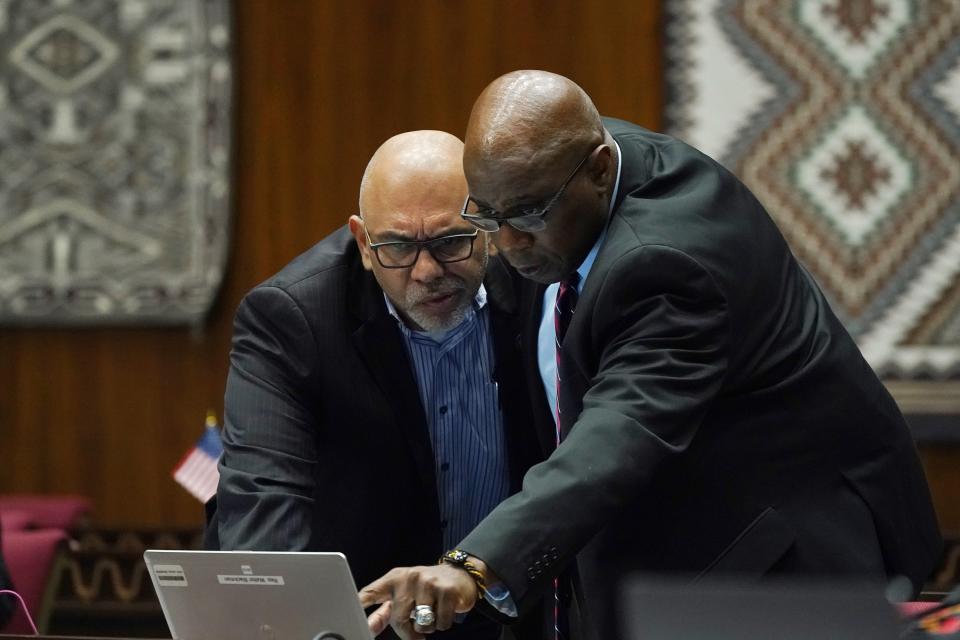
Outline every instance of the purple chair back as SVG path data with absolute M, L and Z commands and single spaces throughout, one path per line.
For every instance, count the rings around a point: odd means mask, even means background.
M 91 503 L 89 499 L 83 496 L 69 495 L 6 495 L 0 497 L 0 513 L 15 512 L 29 514 L 29 524 L 38 528 L 57 528 L 67 530 L 73 530 L 80 527 L 90 511 Z
M 0 531 L 14 531 L 27 529 L 33 527 L 33 521 L 32 517 L 28 512 L 11 510 L 7 511 L 0 510 Z

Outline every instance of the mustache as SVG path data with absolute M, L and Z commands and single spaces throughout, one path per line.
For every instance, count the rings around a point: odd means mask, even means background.
M 427 299 L 444 295 L 455 294 L 466 289 L 465 283 L 459 278 L 449 276 L 425 285 L 417 283 L 413 283 L 408 287 L 406 296 L 408 305 L 413 305 L 421 303 Z

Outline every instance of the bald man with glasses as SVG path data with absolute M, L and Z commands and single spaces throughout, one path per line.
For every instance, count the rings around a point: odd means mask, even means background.
M 498 259 L 488 254 L 488 235 L 459 217 L 468 190 L 462 169 L 462 142 L 437 130 L 402 133 L 386 141 L 371 158 L 361 184 L 358 215 L 248 294 L 237 311 L 225 399 L 224 454 L 220 463 L 220 482 L 207 533 L 207 546 L 226 550 L 337 551 L 345 553 L 357 584 L 365 584 L 394 566 L 432 563 L 518 488 L 523 474 L 539 457 L 520 366 L 519 337 L 512 277 Z M 473 613 L 440 636 L 452 640 L 496 640 L 501 626 Z

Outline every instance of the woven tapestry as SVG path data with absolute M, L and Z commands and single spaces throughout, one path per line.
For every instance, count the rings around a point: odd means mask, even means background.
M 943 0 L 666 0 L 667 130 L 719 160 L 745 181 L 776 220 L 797 256 L 814 275 L 871 363 L 887 381 L 940 381 L 941 404 L 960 401 L 960 311 L 960 1 Z
M 227 0 L 0 0 L 0 323 L 10 325 L 60 324 L 197 323 L 209 308 L 223 276 L 228 236 L 231 76 Z

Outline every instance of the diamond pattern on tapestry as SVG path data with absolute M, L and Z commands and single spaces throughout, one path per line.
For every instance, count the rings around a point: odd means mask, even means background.
M 797 184 L 817 210 L 833 227 L 847 245 L 858 246 L 863 244 L 866 237 L 892 215 L 892 210 L 907 195 L 912 183 L 912 172 L 909 160 L 901 155 L 893 144 L 861 106 L 853 106 L 826 133 L 818 144 L 810 148 L 809 153 L 797 163 Z
M 948 0 L 666 0 L 668 130 L 723 162 L 749 185 L 776 220 L 797 255 L 814 274 L 872 365 L 888 380 L 960 380 L 960 90 L 960 3 Z
M 862 79 L 879 57 L 898 36 L 898 31 L 909 22 L 908 2 L 879 0 L 803 0 L 796 3 L 795 8 L 799 21 L 821 42 L 830 56 L 854 78 Z
M 221 282 L 227 255 L 231 76 L 227 0 L 0 0 L 0 323 L 11 325 L 50 325 L 156 323 L 194 323 L 203 319 Z

